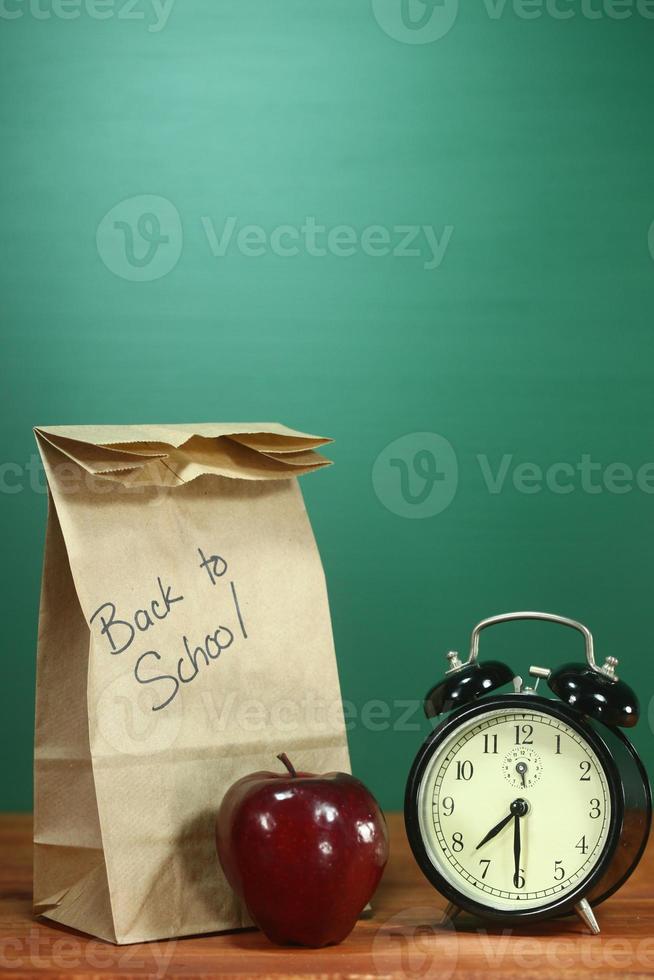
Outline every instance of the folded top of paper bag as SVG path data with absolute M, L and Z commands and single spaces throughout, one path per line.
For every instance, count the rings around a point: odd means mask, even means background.
M 183 484 L 203 475 L 254 480 L 289 479 L 328 465 L 332 462 L 315 451 L 316 447 L 329 443 L 330 439 L 299 432 L 277 423 L 201 423 L 166 425 L 113 425 L 37 426 L 34 431 L 38 437 L 51 445 L 92 475 L 128 486 L 173 486 Z

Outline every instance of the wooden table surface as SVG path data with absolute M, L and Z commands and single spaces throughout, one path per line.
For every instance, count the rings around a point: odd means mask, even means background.
M 374 917 L 359 922 L 350 937 L 340 946 L 319 950 L 275 948 L 256 930 L 118 947 L 33 917 L 31 910 L 31 818 L 27 815 L 0 815 L 0 974 L 9 977 L 131 977 L 301 976 L 362 978 L 373 977 L 400 977 L 409 980 L 461 978 L 515 977 L 590 978 L 594 979 L 654 976 L 654 842 L 629 883 L 597 910 L 602 935 L 590 936 L 576 916 L 513 930 L 494 927 L 461 915 L 453 929 L 439 926 L 439 911 L 445 903 L 424 880 L 410 856 L 400 815 L 389 815 L 392 844 L 391 860 L 374 902 Z

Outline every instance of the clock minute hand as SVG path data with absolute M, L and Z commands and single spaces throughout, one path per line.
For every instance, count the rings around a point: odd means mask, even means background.
M 520 876 L 521 835 L 520 830 L 520 816 L 516 813 L 514 817 L 514 865 L 515 869 L 514 873 L 513 884 L 517 889 Z
M 480 849 L 485 844 L 496 836 L 511 820 L 514 814 L 510 812 L 507 816 L 500 821 L 496 826 L 492 828 L 479 844 L 477 845 L 476 849 Z

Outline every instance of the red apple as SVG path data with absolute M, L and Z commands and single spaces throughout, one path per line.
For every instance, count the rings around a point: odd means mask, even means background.
M 274 943 L 320 947 L 341 942 L 350 932 L 377 887 L 388 859 L 388 837 L 383 813 L 373 796 L 357 778 L 338 772 L 316 775 L 296 771 L 284 754 L 279 757 L 289 771 L 283 773 L 255 772 L 237 781 L 226 793 L 217 816 L 216 836 L 219 859 L 229 883 L 244 902 L 253 920 Z

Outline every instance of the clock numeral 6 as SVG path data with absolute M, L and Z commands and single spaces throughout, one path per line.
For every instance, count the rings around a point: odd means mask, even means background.
M 468 760 L 463 761 L 458 761 L 456 768 L 456 779 L 467 781 L 471 779 L 474 772 L 474 768 L 472 762 Z
M 525 887 L 524 869 L 520 868 L 520 873 L 514 876 L 513 883 L 516 888 L 521 889 Z
M 449 816 L 453 813 L 455 808 L 454 799 L 450 796 L 443 798 L 442 802 L 442 806 L 444 815 Z
M 455 832 L 452 836 L 452 850 L 455 852 L 459 852 L 463 850 L 464 846 L 462 832 Z
M 522 725 L 515 725 L 515 730 L 516 734 L 515 743 L 517 745 L 533 745 L 533 726 L 529 724 L 524 724 Z
M 595 798 L 590 800 L 590 808 L 589 815 L 592 819 L 596 819 L 600 817 L 601 813 L 600 799 Z
M 565 870 L 562 865 L 562 860 L 555 860 L 554 865 L 554 879 L 561 882 L 565 877 Z

